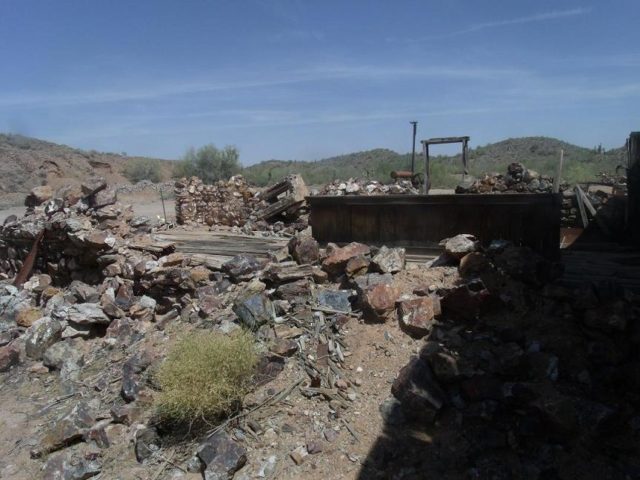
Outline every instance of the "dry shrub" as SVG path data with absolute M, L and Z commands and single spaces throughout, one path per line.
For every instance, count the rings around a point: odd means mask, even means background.
M 161 390 L 157 400 L 158 413 L 164 420 L 178 422 L 191 422 L 213 418 L 230 413 L 248 391 L 257 361 L 254 339 L 250 333 L 242 332 L 228 336 L 211 332 L 198 332 L 185 335 L 172 347 L 166 359 L 159 369 L 156 378 Z

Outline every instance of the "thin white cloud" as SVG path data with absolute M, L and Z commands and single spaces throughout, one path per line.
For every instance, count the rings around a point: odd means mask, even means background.
M 273 87 L 322 81 L 360 79 L 364 80 L 381 79 L 421 78 L 468 79 L 489 79 L 515 75 L 522 73 L 518 70 L 502 68 L 472 67 L 461 68 L 446 66 L 415 67 L 398 65 L 377 66 L 373 65 L 321 65 L 288 71 L 272 78 L 265 74 L 260 80 L 235 80 L 231 79 L 167 84 L 150 84 L 142 88 L 107 90 L 82 93 L 23 93 L 5 94 L 0 96 L 0 107 L 15 107 L 19 108 L 42 107 L 54 108 L 133 101 L 149 101 L 173 96 L 203 94 L 228 91 L 245 90 L 256 90 Z M 236 75 L 244 79 L 245 72 Z
M 581 7 L 567 10 L 556 11 L 534 14 L 532 15 L 497 21 L 480 23 L 473 25 L 467 29 L 461 30 L 457 33 L 467 33 L 487 29 L 505 26 L 541 22 L 568 17 L 579 16 L 587 14 L 591 12 L 591 8 L 585 8 Z
M 425 36 L 425 37 L 399 39 L 393 38 L 387 38 L 387 41 L 392 42 L 420 43 L 429 40 L 447 38 L 458 36 L 484 30 L 516 25 L 543 22 L 565 18 L 585 15 L 591 12 L 593 8 L 587 7 L 580 7 L 566 10 L 557 10 L 508 19 L 477 23 L 466 28 L 438 35 Z

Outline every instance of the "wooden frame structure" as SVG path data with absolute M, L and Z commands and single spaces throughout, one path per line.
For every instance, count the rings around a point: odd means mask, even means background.
M 468 175 L 468 144 L 470 137 L 468 136 L 461 136 L 459 137 L 449 137 L 433 138 L 426 140 L 422 140 L 421 142 L 423 146 L 423 152 L 425 163 L 424 190 L 424 194 L 428 194 L 431 182 L 430 167 L 429 146 L 432 145 L 441 144 L 462 143 L 462 159 L 464 170 L 464 176 Z

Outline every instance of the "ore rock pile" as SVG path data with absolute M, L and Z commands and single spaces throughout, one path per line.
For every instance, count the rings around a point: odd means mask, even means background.
M 419 190 L 415 188 L 409 180 L 398 180 L 392 184 L 386 184 L 373 180 L 355 179 L 351 178 L 345 181 L 335 180 L 321 188 L 317 195 L 339 196 L 348 195 L 375 195 L 398 194 L 420 194 Z
M 552 193 L 553 178 L 544 176 L 532 170 L 527 169 L 522 163 L 511 163 L 508 167 L 505 175 L 499 174 L 486 174 L 481 178 L 473 180 L 468 183 L 457 186 L 455 192 L 460 194 L 471 193 L 479 194 L 492 193 Z
M 513 478 L 600 479 L 637 478 L 639 473 L 640 403 L 639 355 L 640 298 L 613 285 L 592 286 L 575 292 L 549 282 L 552 266 L 523 249 L 505 248 L 497 242 L 484 252 L 468 241 L 458 241 L 448 260 L 459 263 L 460 286 L 442 296 L 442 316 L 430 325 L 423 347 L 400 372 L 391 389 L 394 398 L 386 406 L 387 430 L 371 453 L 360 478 L 390 478 L 401 464 L 406 478 L 424 478 L 425 472 L 438 473 L 438 478 Z M 431 438 L 429 444 L 409 440 L 400 431 L 423 428 Z
M 44 273 L 57 283 L 67 283 L 72 280 L 96 282 L 106 276 L 120 276 L 132 278 L 146 270 L 145 263 L 155 260 L 155 256 L 171 246 L 153 243 L 146 234 L 152 231 L 163 228 L 157 221 L 143 216 L 135 217 L 131 206 L 119 203 L 114 189 L 108 187 L 102 179 L 95 179 L 82 185 L 82 190 L 62 190 L 54 193 L 48 186 L 37 187 L 26 197 L 27 212 L 23 218 L 9 217 L 0 228 L 0 273 L 5 278 L 13 276 L 19 271 L 33 246 L 38 242 L 38 250 L 34 267 L 37 272 Z M 40 242 L 35 241 L 42 235 Z

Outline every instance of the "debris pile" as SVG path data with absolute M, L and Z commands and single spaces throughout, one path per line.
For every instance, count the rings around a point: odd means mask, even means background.
M 511 163 L 508 167 L 505 175 L 496 173 L 490 174 L 485 174 L 482 178 L 469 181 L 457 186 L 455 192 L 461 194 L 512 193 L 552 193 L 553 179 L 550 177 L 543 176 L 536 172 L 528 169 L 522 163 Z
M 460 242 L 470 247 L 459 260 L 460 286 L 447 292 L 441 291 L 442 315 L 433 325 L 420 350 L 400 372 L 391 388 L 398 411 L 407 423 L 434 425 L 428 428 L 434 449 L 415 444 L 416 450 L 402 452 L 394 465 L 419 458 L 412 466 L 419 472 L 436 465 L 440 474 L 449 478 L 632 478 L 637 470 L 638 415 L 640 408 L 636 371 L 640 366 L 638 339 L 634 334 L 640 315 L 640 298 L 609 284 L 574 292 L 548 282 L 549 276 L 540 274 L 550 266 L 527 250 L 495 244 L 486 251 L 474 251 L 469 241 Z M 367 473 L 390 473 L 389 466 L 377 458 L 390 444 L 383 442 L 371 453 Z
M 174 244 L 152 240 L 154 225 L 119 204 L 102 181 L 85 185 L 84 192 L 52 192 L 40 188 L 29 195 L 27 216 L 7 222 L 0 231 L 0 261 L 6 280 L 0 283 L 0 369 L 2 381 L 29 400 L 36 388 L 42 388 L 43 406 L 24 401 L 28 440 L 10 447 L 31 455 L 33 468 L 25 466 L 25 473 L 45 472 L 48 478 L 120 478 L 123 471 L 140 478 L 178 478 L 185 475 L 207 478 L 304 478 L 321 465 L 337 458 L 362 463 L 362 478 L 392 478 L 402 468 L 439 472 L 448 478 L 623 478 L 634 475 L 638 432 L 640 351 L 636 334 L 640 305 L 637 297 L 608 287 L 571 292 L 551 282 L 559 275 L 557 266 L 523 247 L 496 240 L 485 247 L 472 235 L 464 234 L 442 241 L 443 255 L 426 265 L 407 265 L 406 250 L 357 244 L 320 246 L 307 231 L 297 233 L 283 250 L 270 252 L 268 259 L 242 253 L 221 265 L 203 262 L 200 256 L 174 251 Z M 179 432 L 157 420 L 153 400 L 158 388 L 154 375 L 176 336 L 202 328 L 228 334 L 241 327 L 254 333 L 261 357 L 255 376 L 256 390 L 239 406 L 237 414 L 202 431 Z M 216 217 L 250 224 L 299 215 L 304 205 L 304 186 L 294 176 L 257 195 L 239 178 L 212 193 L 216 206 L 226 194 L 237 200 L 239 214 L 221 213 Z M 414 450 L 399 444 L 385 445 L 399 440 L 380 431 L 382 450 L 372 450 L 367 460 L 350 453 L 366 433 L 355 428 L 367 404 L 390 389 L 393 396 L 376 405 L 388 425 L 427 430 L 433 441 Z M 386 361 L 393 335 L 404 364 L 411 351 L 420 351 L 396 377 L 363 376 L 363 368 L 350 361 L 357 356 L 366 369 L 379 351 Z M 20 289 L 10 283 L 37 238 L 41 239 L 31 274 Z M 369 343 L 361 338 L 366 329 L 378 330 L 381 338 Z M 196 180 L 181 184 L 194 187 L 201 199 L 206 188 Z M 394 458 L 407 456 L 400 466 Z M 190 434 L 192 445 L 182 442 Z
M 317 195 L 337 196 L 350 195 L 374 195 L 397 194 L 420 194 L 419 190 L 414 187 L 410 180 L 398 179 L 394 184 L 383 184 L 375 180 L 355 179 L 351 178 L 345 181 L 339 180 L 335 180 L 321 188 Z
M 25 203 L 28 208 L 23 218 L 9 217 L 0 228 L 0 271 L 5 278 L 15 275 L 26 263 L 30 251 L 35 252 L 32 256 L 33 265 L 27 269 L 49 275 L 55 283 L 67 283 L 74 279 L 97 283 L 102 277 L 121 275 L 125 278 L 133 278 L 135 264 L 154 259 L 153 255 L 164 252 L 170 245 L 157 244 L 144 235 L 161 226 L 149 217 L 134 217 L 131 206 L 119 203 L 114 190 L 109 188 L 102 179 L 94 179 L 82 185 L 82 191 L 62 189 L 54 194 L 48 187 L 36 187 L 27 197 Z

